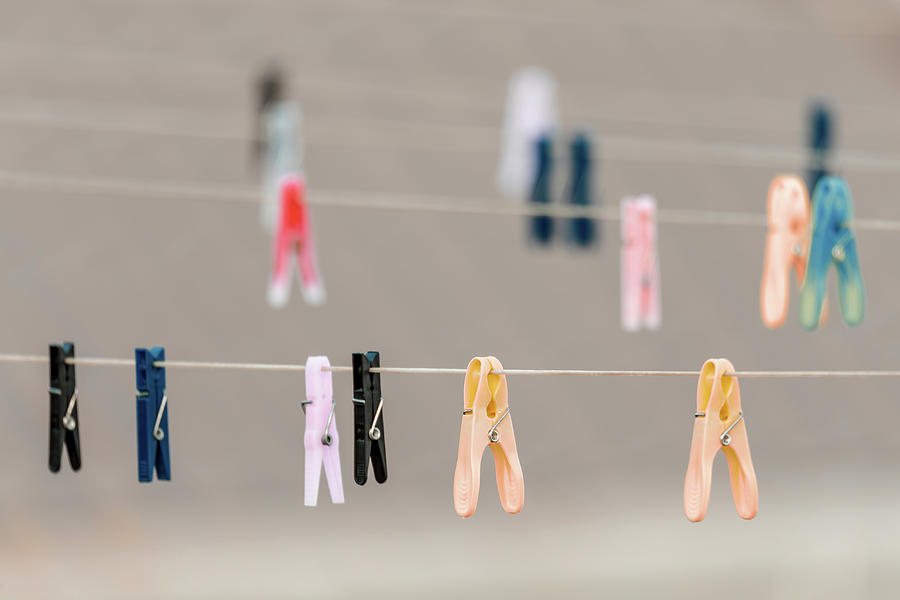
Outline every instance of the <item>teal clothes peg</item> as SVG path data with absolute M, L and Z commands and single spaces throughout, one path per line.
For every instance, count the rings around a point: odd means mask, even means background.
M 806 276 L 799 295 L 800 324 L 807 330 L 814 330 L 819 324 L 827 288 L 827 279 L 830 267 L 833 263 L 837 271 L 841 313 L 845 322 L 851 326 L 859 325 L 863 321 L 865 306 L 865 293 L 860 269 L 855 235 L 852 228 L 853 212 L 850 190 L 843 178 L 836 176 L 826 176 L 821 179 L 814 189 L 812 204 L 812 232 Z

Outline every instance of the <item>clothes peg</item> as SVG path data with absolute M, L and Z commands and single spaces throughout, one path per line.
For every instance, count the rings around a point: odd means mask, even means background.
M 383 405 L 384 401 L 381 389 L 380 374 L 371 372 L 371 369 L 380 367 L 380 356 L 378 352 L 371 351 L 366 353 L 356 353 L 352 354 L 353 398 L 355 434 L 354 453 L 354 480 L 359 485 L 364 485 L 367 480 L 370 458 L 377 483 L 384 483 L 387 478 Z
M 513 514 L 520 512 L 524 504 L 524 478 L 517 452 L 512 420 L 509 407 L 506 377 L 493 371 L 502 371 L 503 367 L 496 357 L 474 357 L 468 364 L 464 388 L 464 402 L 458 458 L 455 471 L 453 488 L 454 506 L 458 515 L 465 518 L 474 514 L 479 494 L 481 461 L 485 447 L 489 445 L 494 456 L 496 477 L 501 504 L 506 512 Z
M 739 386 L 733 365 L 726 359 L 710 359 L 705 362 L 700 373 L 697 394 L 697 409 L 694 415 L 693 435 L 684 491 L 684 508 L 687 518 L 693 522 L 701 521 L 705 516 L 709 502 L 714 459 L 721 449 L 728 462 L 733 497 L 738 514 L 745 519 L 752 519 L 758 511 L 758 494 L 757 481 L 750 454 L 746 426 L 742 412 Z
M 831 150 L 833 134 L 832 113 L 827 103 L 823 101 L 816 101 L 809 107 L 808 144 L 810 152 L 810 165 L 807 180 L 807 189 L 814 190 L 820 179 L 828 174 L 827 163 Z
M 621 321 L 624 331 L 636 331 L 642 328 L 657 330 L 661 325 L 660 279 L 656 239 L 656 202 L 652 196 L 624 197 L 621 204 L 622 249 L 621 254 Z
M 772 179 L 767 198 L 768 228 L 761 291 L 761 313 L 764 324 L 771 328 L 779 328 L 783 323 L 788 312 L 791 267 L 796 271 L 798 286 L 802 284 L 806 273 L 810 235 L 810 210 L 807 189 L 801 178 L 791 175 L 782 175 Z M 822 321 L 827 313 L 823 302 Z
M 82 461 L 80 447 L 80 423 L 77 404 L 78 394 L 76 383 L 74 364 L 67 364 L 65 359 L 75 359 L 74 343 L 65 341 L 62 345 L 50 344 L 49 349 L 50 381 L 49 386 L 50 414 L 49 443 L 49 468 L 51 472 L 58 472 L 61 466 L 63 446 L 65 446 L 72 471 L 79 471 Z
M 592 173 L 593 175 L 591 141 L 586 133 L 579 133 L 573 139 L 570 146 L 571 160 L 571 178 L 568 191 L 569 203 L 574 206 L 585 207 L 593 204 L 593 190 Z M 570 219 L 569 228 L 569 238 L 572 243 L 578 246 L 585 247 L 590 246 L 599 235 L 599 221 L 594 218 L 582 217 Z
M 322 369 L 331 366 L 326 356 L 312 356 L 307 359 L 305 370 L 306 399 L 300 404 L 306 416 L 306 426 L 304 438 L 305 453 L 305 488 L 304 505 L 309 506 L 316 506 L 321 472 L 323 464 L 332 502 L 338 504 L 344 502 L 339 453 L 339 441 L 335 417 L 335 404 L 332 391 L 332 373 Z
M 136 400 L 138 463 L 138 478 L 140 482 L 152 482 L 154 466 L 158 480 L 171 480 L 171 475 L 165 367 L 154 365 L 165 360 L 165 350 L 161 347 L 135 349 L 136 384 L 137 391 Z
M 281 181 L 285 176 L 302 174 L 303 152 L 301 141 L 301 110 L 296 103 L 285 101 L 276 101 L 269 106 L 264 116 L 266 137 L 264 160 L 262 172 L 262 200 L 260 216 L 262 226 L 266 232 L 274 233 L 279 223 L 279 210 L 281 203 Z
M 860 268 L 855 235 L 852 228 L 853 212 L 850 190 L 843 178 L 836 176 L 826 176 L 820 180 L 814 191 L 812 206 L 812 229 L 807 272 L 799 294 L 800 325 L 809 330 L 815 329 L 822 319 L 826 293 L 826 286 L 829 267 L 833 264 L 837 271 L 841 313 L 846 324 L 852 326 L 860 324 L 863 320 L 865 307 L 865 293 Z
M 277 308 L 285 306 L 290 296 L 292 273 L 296 268 L 299 275 L 299 281 L 302 294 L 308 304 L 316 306 L 321 305 L 325 299 L 325 291 L 318 267 L 311 220 L 306 201 L 306 185 L 303 177 L 294 175 L 281 178 L 281 202 L 278 227 L 274 238 L 273 251 L 273 266 L 268 289 L 268 299 L 270 306 Z
M 264 124 L 264 118 L 270 106 L 282 100 L 284 86 L 282 73 L 276 65 L 269 65 L 261 74 L 257 83 L 257 112 L 256 116 L 257 126 L 257 133 L 254 150 L 255 160 L 260 161 L 265 152 L 266 140 Z
M 559 122 L 556 95 L 556 85 L 550 73 L 537 68 L 525 68 L 514 74 L 509 83 L 500 160 L 497 175 L 497 188 L 502 195 L 521 201 L 528 197 L 533 184 L 536 167 L 534 145 L 540 136 L 551 135 L 557 130 Z
M 530 198 L 531 203 L 537 206 L 549 205 L 552 200 L 552 170 L 553 166 L 552 145 L 551 138 L 543 136 L 535 142 L 536 166 L 534 181 Z M 550 240 L 553 234 L 553 217 L 546 215 L 530 216 L 530 224 L 531 238 L 539 244 L 546 245 Z

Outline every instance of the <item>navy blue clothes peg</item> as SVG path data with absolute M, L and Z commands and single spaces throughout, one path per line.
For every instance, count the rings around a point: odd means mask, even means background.
M 165 361 L 165 350 L 161 347 L 155 347 L 149 350 L 144 348 L 135 348 L 136 385 L 137 391 L 136 404 L 137 420 L 138 476 L 140 482 L 152 482 L 154 466 L 159 480 L 170 480 L 171 476 L 165 368 L 153 365 L 159 361 Z
M 807 187 L 811 194 L 821 178 L 829 174 L 827 163 L 831 150 L 833 139 L 833 118 L 829 106 L 823 101 L 817 101 L 810 105 L 808 131 L 808 146 L 810 153 L 810 160 L 807 178 Z
M 593 202 L 592 194 L 593 190 L 592 173 L 592 152 L 590 138 L 584 133 L 579 133 L 573 139 L 570 146 L 571 162 L 571 177 L 568 190 L 569 203 L 575 207 L 590 206 Z M 577 246 L 586 247 L 591 245 L 595 239 L 599 237 L 599 223 L 595 223 L 595 219 L 586 217 L 578 217 L 570 220 L 569 227 L 569 240 Z
M 541 206 L 550 204 L 552 197 L 552 177 L 553 157 L 552 142 L 550 136 L 542 136 L 535 142 L 536 166 L 530 198 L 532 204 Z M 543 244 L 548 244 L 553 234 L 553 217 L 545 215 L 529 217 L 531 237 L 536 243 Z
M 49 468 L 51 472 L 58 472 L 61 466 L 63 446 L 66 448 L 72 470 L 79 471 L 82 462 L 80 450 L 79 419 L 77 404 L 78 393 L 76 384 L 74 364 L 67 364 L 65 359 L 74 359 L 74 343 L 66 342 L 60 345 L 52 343 L 49 347 L 50 381 L 49 388 L 50 411 L 49 446 Z

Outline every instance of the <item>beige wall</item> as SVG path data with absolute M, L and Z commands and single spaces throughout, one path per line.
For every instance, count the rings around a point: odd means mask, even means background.
M 510 378 L 510 399 L 527 487 L 524 512 L 511 518 L 500 509 L 489 461 L 476 515 L 463 522 L 453 512 L 450 489 L 458 436 L 463 381 L 455 376 L 384 375 L 388 483 L 352 484 L 350 382 L 344 375 L 335 378 L 347 505 L 302 507 L 302 377 L 290 374 L 169 370 L 173 482 L 138 485 L 135 473 L 134 376 L 129 369 L 78 368 L 84 469 L 52 475 L 46 469 L 46 366 L 0 366 L 0 598 L 159 598 L 416 597 L 593 597 L 890 598 L 900 551 L 896 381 L 743 381 L 744 412 L 760 486 L 760 516 L 745 523 L 734 514 L 724 463 L 717 465 L 709 517 L 700 525 L 687 523 L 680 506 L 696 384 L 690 379 Z M 277 56 L 291 69 L 292 95 L 304 104 L 310 194 L 343 191 L 435 195 L 491 204 L 506 79 L 519 66 L 538 62 L 557 74 L 565 126 L 589 125 L 608 138 L 600 181 L 610 204 L 627 194 L 653 192 L 662 208 L 762 211 L 769 179 L 797 164 L 722 165 L 706 156 L 644 154 L 642 139 L 797 147 L 803 144 L 805 103 L 813 95 L 829 95 L 839 105 L 841 149 L 897 155 L 900 132 L 900 17 L 893 2 L 509 2 L 420 3 L 412 0 L 45 2 L 5 2 L 0 16 L 0 171 L 246 189 L 257 186 L 244 138 L 252 129 L 252 79 L 265 60 Z M 279 313 L 264 304 L 270 243 L 259 229 L 256 205 L 12 184 L 0 174 L 0 268 L 5 274 L 0 352 L 45 353 L 48 340 L 74 339 L 80 356 L 130 356 L 135 346 L 165 345 L 170 359 L 295 362 L 320 352 L 345 365 L 353 351 L 381 350 L 384 365 L 464 367 L 471 355 L 495 354 L 510 368 L 696 369 L 710 356 L 728 356 L 739 369 L 897 369 L 897 234 L 861 231 L 859 245 L 869 301 L 865 324 L 851 331 L 835 318 L 814 335 L 800 331 L 794 313 L 781 331 L 764 329 L 757 307 L 764 234 L 761 229 L 670 225 L 660 228 L 664 329 L 656 334 L 625 335 L 618 324 L 618 231 L 606 223 L 602 249 L 587 253 L 527 248 L 520 219 L 319 208 L 313 211 L 329 301 L 317 311 L 295 299 Z M 860 217 L 900 218 L 900 171 L 846 170 Z

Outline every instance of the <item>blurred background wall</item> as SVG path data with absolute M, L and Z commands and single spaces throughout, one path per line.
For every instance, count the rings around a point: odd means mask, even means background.
M 793 312 L 782 330 L 765 330 L 757 308 L 765 232 L 758 228 L 660 226 L 664 325 L 659 333 L 626 334 L 619 329 L 619 225 L 606 222 L 602 248 L 589 252 L 528 248 L 523 221 L 515 218 L 323 208 L 312 209 L 329 302 L 314 310 L 295 297 L 286 309 L 274 312 L 264 302 L 271 247 L 252 203 L 104 190 L 107 181 L 255 191 L 259 181 L 250 155 L 257 74 L 275 59 L 287 72 L 288 96 L 302 103 L 309 191 L 499 204 L 494 185 L 507 80 L 522 65 L 540 64 L 556 76 L 564 126 L 588 125 L 598 134 L 601 201 L 615 205 L 624 194 L 653 193 L 662 208 L 763 212 L 770 178 L 803 166 L 796 162 L 717 160 L 722 144 L 802 149 L 808 100 L 828 96 L 839 111 L 838 151 L 896 156 L 900 129 L 900 5 L 894 0 L 677 2 L 317 0 L 27 1 L 0 4 L 0 267 L 5 274 L 1 352 L 45 354 L 47 341 L 75 340 L 79 355 L 130 357 L 135 346 L 165 345 L 169 359 L 300 363 L 320 352 L 345 365 L 353 351 L 380 350 L 385 366 L 464 366 L 473 355 L 495 354 L 510 368 L 697 369 L 709 356 L 728 356 L 739 369 L 894 369 L 898 368 L 897 233 L 866 231 L 857 236 L 869 299 L 866 322 L 850 330 L 836 316 L 815 334 L 801 331 Z M 1 365 L 0 374 L 0 598 L 164 598 L 519 597 L 889 598 L 898 583 L 900 543 L 896 380 L 744 380 L 743 403 L 760 490 L 760 515 L 747 523 L 735 515 L 723 459 L 717 463 L 709 515 L 701 524 L 688 523 L 681 509 L 695 398 L 694 379 L 509 378 L 510 399 L 526 484 L 525 510 L 510 517 L 499 506 L 491 461 L 485 461 L 479 510 L 465 522 L 452 511 L 451 485 L 459 432 L 462 377 L 383 375 L 389 478 L 385 486 L 352 484 L 350 379 L 335 375 L 347 504 L 303 508 L 302 374 L 169 370 L 173 481 L 139 485 L 135 476 L 134 376 L 131 369 L 78 368 L 84 468 L 48 473 L 46 365 Z M 860 217 L 900 218 L 900 170 L 844 168 Z M 670 142 L 684 151 L 654 152 Z

